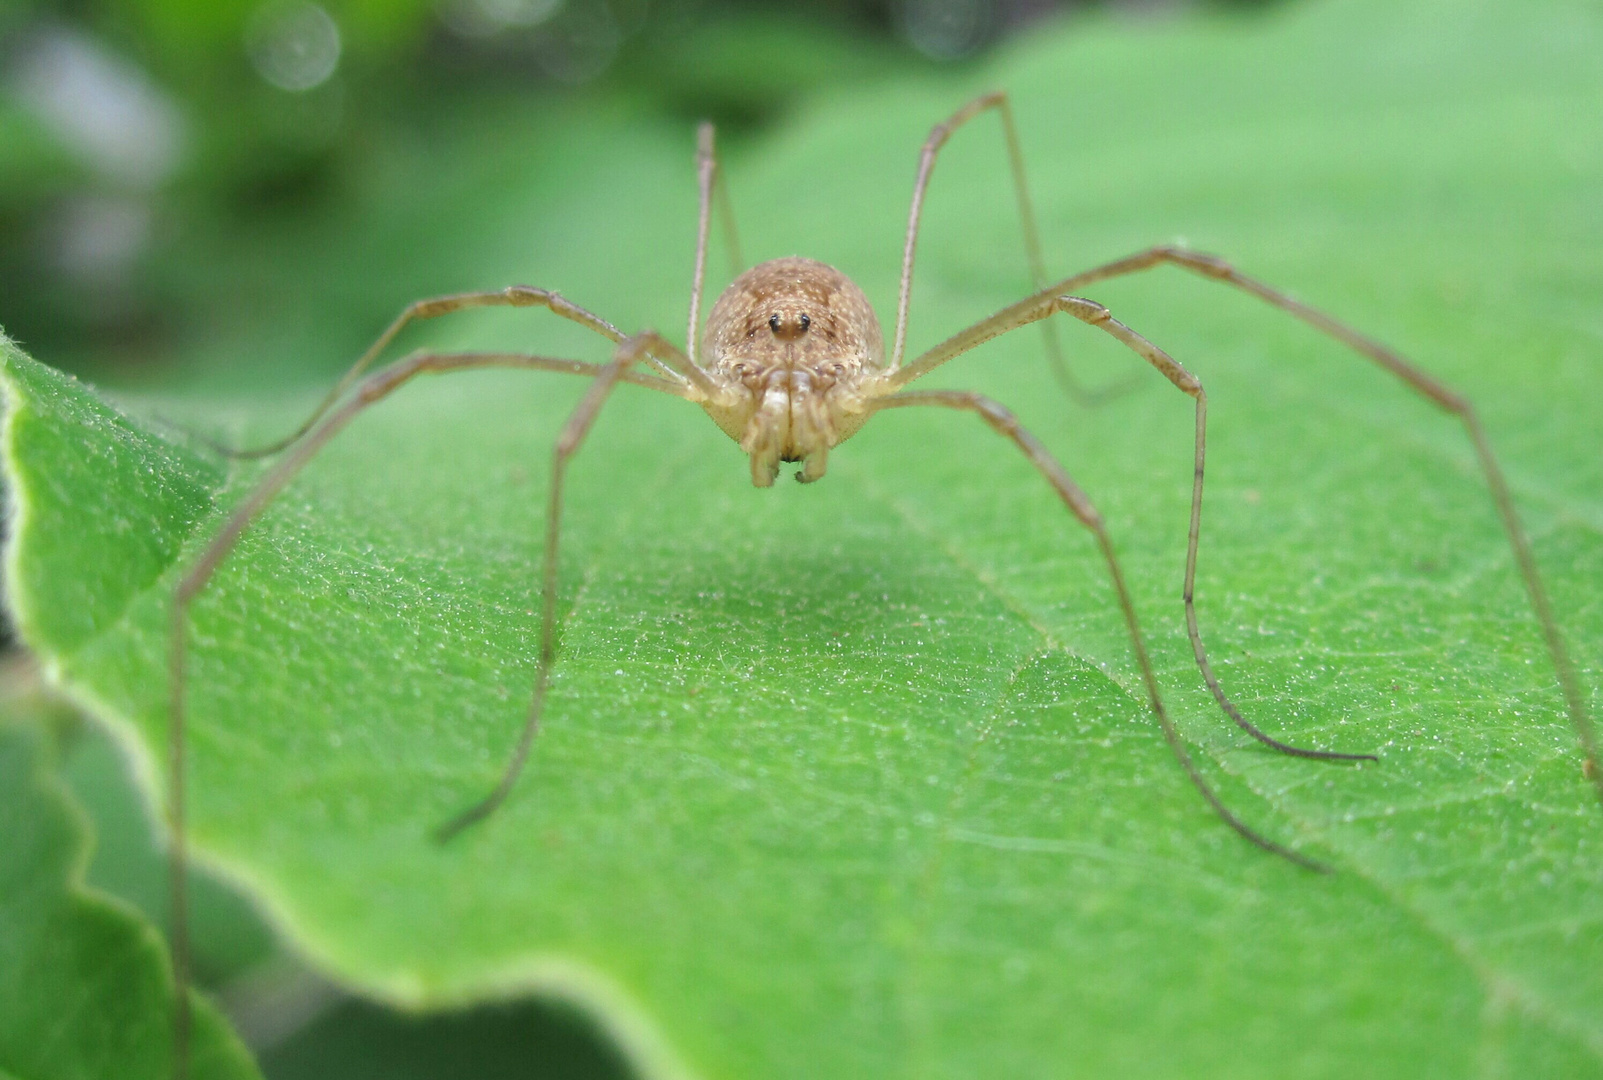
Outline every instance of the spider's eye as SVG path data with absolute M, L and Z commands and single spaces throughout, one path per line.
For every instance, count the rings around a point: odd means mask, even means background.
M 810 318 L 806 313 L 802 313 L 799 317 L 799 322 L 800 328 L 804 333 L 810 325 Z
M 778 334 L 780 327 L 780 316 L 776 313 L 771 316 L 769 322 L 769 326 L 772 332 Z

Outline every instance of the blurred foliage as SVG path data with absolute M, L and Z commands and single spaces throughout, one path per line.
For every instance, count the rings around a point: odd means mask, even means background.
M 1093 0 L 391 0 L 150 0 L 12 0 L 0 9 L 0 320 L 11 335 L 72 368 L 101 368 L 168 351 L 194 307 L 196 297 L 169 289 L 149 268 L 211 223 L 247 219 L 271 209 L 314 215 L 340 192 L 346 179 L 422 116 L 470 112 L 520 99 L 531 114 L 580 86 L 682 118 L 714 117 L 727 129 L 760 126 L 809 93 L 977 54 L 1001 37 Z M 142 147 L 144 165 L 130 170 L 114 151 Z M 1106 4 L 1148 11 L 1184 5 L 1126 1 Z
M 49 704 L 13 713 L 9 699 L 0 710 L 0 833 L 6 841 L 0 848 L 0 1075 L 19 1080 L 116 1076 L 133 1080 L 159 1080 L 168 1075 L 174 994 L 165 950 L 158 936 L 129 907 L 83 883 L 83 869 L 89 836 L 83 816 L 64 791 L 54 768 L 54 743 L 40 735 L 55 727 Z M 195 1001 L 191 1075 L 198 1080 L 260 1080 L 248 1052 L 207 1002 Z M 45 713 L 43 726 L 20 719 Z
M 409 1016 L 352 998 L 342 1002 L 262 1055 L 262 1068 L 270 1080 L 448 1080 L 479 1080 L 490 1077 L 507 1080 L 624 1080 L 635 1075 L 616 1048 L 595 1033 L 593 1025 L 558 1004 L 521 1002 L 451 1013 Z

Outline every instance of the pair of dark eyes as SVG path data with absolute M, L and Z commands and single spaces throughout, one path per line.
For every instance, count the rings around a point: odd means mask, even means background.
M 774 333 L 778 333 L 781 323 L 780 317 L 777 313 L 772 315 L 769 321 L 770 328 Z M 810 318 L 805 312 L 799 316 L 800 327 L 802 331 L 806 331 L 810 325 Z

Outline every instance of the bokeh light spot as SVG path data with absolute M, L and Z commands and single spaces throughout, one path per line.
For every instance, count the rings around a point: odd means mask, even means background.
M 245 44 L 252 63 L 263 79 L 274 86 L 287 91 L 303 92 L 321 85 L 335 73 L 341 54 L 341 38 L 337 24 L 321 6 L 302 0 L 272 0 L 255 11 L 246 29 Z

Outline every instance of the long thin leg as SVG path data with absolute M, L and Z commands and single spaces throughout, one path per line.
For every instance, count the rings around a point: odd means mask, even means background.
M 647 330 L 636 335 L 629 341 L 637 343 L 642 353 L 681 378 L 686 385 L 678 393 L 687 399 L 699 402 L 703 400 L 732 401 L 731 392 L 713 381 L 710 376 L 687 355 L 657 333 Z
M 1208 662 L 1195 613 L 1194 587 L 1205 471 L 1207 396 L 1200 381 L 1167 353 L 1113 317 L 1104 306 L 1081 297 L 1036 295 L 1027 303 L 1006 310 L 1012 313 L 1009 324 L 983 336 L 980 341 L 1033 321 L 1043 320 L 1062 311 L 1110 334 L 1163 374 L 1175 387 L 1195 401 L 1194 479 L 1183 595 L 1193 652 L 1204 678 L 1220 707 L 1235 723 L 1255 739 L 1277 750 L 1294 756 L 1328 760 L 1377 760 L 1374 755 L 1318 750 L 1294 746 L 1275 739 L 1247 720 L 1223 691 Z M 919 370 L 916 364 L 904 370 L 908 374 Z
M 441 826 L 435 834 L 438 841 L 446 842 L 466 828 L 488 816 L 503 803 L 523 769 L 539 727 L 555 657 L 557 576 L 563 489 L 567 464 L 580 446 L 615 384 L 651 347 L 647 334 L 626 340 L 617 349 L 613 360 L 599 371 L 583 399 L 578 403 L 556 441 L 548 500 L 542 582 L 542 623 L 540 657 L 535 689 L 519 738 L 497 784 L 487 796 Z
M 738 275 L 745 267 L 737 230 L 733 204 L 728 182 L 720 164 L 717 169 L 716 188 L 715 193 L 719 203 L 719 211 L 726 240 L 727 255 L 731 276 Z
M 498 353 L 424 354 L 411 356 L 369 377 L 349 400 L 306 434 L 231 513 L 179 581 L 170 613 L 169 636 L 168 818 L 170 835 L 169 862 L 173 971 L 176 990 L 174 1021 L 174 1077 L 186 1079 L 191 1018 L 189 1009 L 190 961 L 186 875 L 187 855 L 185 761 L 185 681 L 188 614 L 193 602 L 257 516 L 315 455 L 361 411 L 385 397 L 417 375 L 489 368 L 515 368 L 562 372 L 607 380 L 607 386 L 620 379 L 680 396 L 685 392 L 676 384 L 649 375 L 623 371 L 618 360 L 606 366 L 521 354 Z
M 1150 706 L 1175 757 L 1209 805 L 1236 832 L 1254 844 L 1309 869 L 1328 873 L 1330 868 L 1259 834 L 1226 808 L 1196 766 L 1166 710 L 1119 562 L 1099 513 L 1059 463 L 1034 436 L 1024 429 L 1009 410 L 992 400 L 972 392 L 935 390 L 903 392 L 875 400 L 872 407 L 877 410 L 915 406 L 936 406 L 974 412 L 991 428 L 1012 441 L 1052 486 L 1072 514 L 1094 535 L 1109 571 L 1148 695 Z
M 721 174 L 716 154 L 714 125 L 710 122 L 699 124 L 697 156 L 699 195 L 698 232 L 688 323 L 686 353 L 694 360 L 697 356 L 701 303 L 703 297 L 706 261 L 711 221 L 711 205 L 716 188 L 733 272 L 738 273 L 742 264 L 734 223 L 733 208 L 728 193 L 728 187 Z
M 553 292 L 520 285 L 496 291 L 460 293 L 416 301 L 406 307 L 330 390 L 301 425 L 287 435 L 270 443 L 250 449 L 234 449 L 206 439 L 218 451 L 235 458 L 250 459 L 268 456 L 279 452 L 306 434 L 330 408 L 338 402 L 406 326 L 417 320 L 434 318 L 470 308 L 509 306 L 514 307 L 543 307 L 560 316 L 587 328 L 614 342 L 623 341 L 624 335 L 610 323 Z
M 903 363 L 915 251 L 925 195 L 938 153 L 953 132 L 978 114 L 992 108 L 998 111 L 1006 140 L 1010 167 L 1033 286 L 1040 291 L 1048 280 L 1033 205 L 1028 189 L 1020 140 L 1006 92 L 996 91 L 979 96 L 932 129 L 923 146 L 910 210 L 904 247 L 896 324 L 890 369 L 894 371 Z M 1092 406 L 1127 389 L 1134 384 L 1127 382 L 1089 391 L 1077 379 L 1063 357 L 1054 322 L 1041 322 L 1044 344 L 1051 369 L 1063 392 L 1079 405 Z
M 1603 801 L 1603 768 L 1599 765 L 1598 742 L 1584 702 L 1580 680 L 1563 639 L 1527 537 L 1499 463 L 1482 428 L 1478 415 L 1468 400 L 1387 347 L 1335 319 L 1235 270 L 1222 259 L 1172 246 L 1161 246 L 1075 274 L 1001 311 L 931 349 L 893 376 L 893 386 L 904 385 L 969 349 L 1032 318 L 1032 314 L 1057 295 L 1093 283 L 1168 264 L 1235 287 L 1277 307 L 1349 347 L 1400 379 L 1407 386 L 1462 422 L 1471 441 L 1544 638 L 1569 715 L 1584 754 L 1588 774 Z M 1205 674 L 1208 670 L 1197 637 L 1192 638 Z M 1188 568 L 1195 565 L 1195 537 L 1188 553 Z M 1192 595 L 1193 574 L 1188 570 L 1185 595 Z M 1188 603 L 1188 625 L 1196 621 Z
M 1268 735 L 1246 719 L 1224 692 L 1212 670 L 1203 645 L 1195 609 L 1194 586 L 1200 533 L 1205 467 L 1207 396 L 1200 381 L 1164 351 L 1118 320 L 1102 305 L 1082 298 L 1064 297 L 1056 300 L 1061 309 L 1116 338 L 1160 371 L 1179 389 L 1195 400 L 1194 479 L 1183 595 L 1188 631 L 1195 658 L 1206 683 L 1223 711 L 1240 727 L 1260 742 L 1289 755 L 1326 760 L 1379 760 L 1373 755 L 1308 749 L 1287 744 Z

